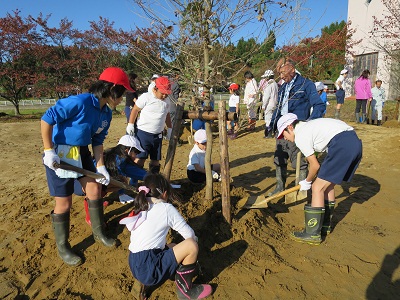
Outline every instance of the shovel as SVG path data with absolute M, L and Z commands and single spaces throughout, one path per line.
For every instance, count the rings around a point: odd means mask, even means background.
M 244 202 L 243 208 L 247 209 L 266 208 L 268 207 L 268 203 L 272 200 L 280 198 L 286 195 L 287 194 L 298 191 L 300 189 L 300 185 L 296 185 L 296 186 L 269 197 L 265 197 L 264 195 L 258 196 L 252 196 L 245 198 L 244 198 L 238 203 L 239 205 Z
M 64 162 L 62 162 L 59 164 L 55 162 L 54 161 L 53 166 L 56 168 L 60 168 L 66 170 L 73 171 L 84 175 L 93 179 L 104 178 L 104 176 L 100 174 L 84 169 L 74 166 Z M 110 179 L 110 184 L 122 188 L 136 192 L 138 192 L 136 188 L 113 178 Z

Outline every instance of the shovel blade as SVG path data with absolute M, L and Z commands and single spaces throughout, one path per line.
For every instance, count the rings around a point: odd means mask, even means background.
M 245 209 L 262 208 L 266 208 L 268 207 L 268 203 L 263 203 L 266 198 L 264 198 L 266 197 L 262 195 L 260 196 L 251 196 L 243 199 L 239 201 L 238 206 L 239 207 L 241 207 Z

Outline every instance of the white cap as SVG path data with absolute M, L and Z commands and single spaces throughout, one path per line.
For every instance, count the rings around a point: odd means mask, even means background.
M 278 131 L 277 139 L 281 139 L 283 136 L 282 137 L 283 132 L 287 127 L 287 126 L 291 124 L 296 120 L 298 119 L 296 114 L 291 113 L 287 113 L 281 117 L 280 118 L 277 123 L 277 127 Z
M 155 74 L 154 73 L 151 79 L 152 80 L 154 80 L 160 77 L 159 75 Z
M 324 89 L 328 89 L 328 86 L 326 85 L 324 85 Z
M 273 76 L 274 74 L 272 70 L 266 70 L 265 73 L 260 77 L 263 78 Z
M 324 88 L 324 84 L 321 82 L 315 82 L 315 86 L 317 91 L 323 90 Z
M 340 72 L 340 76 L 341 75 L 348 73 L 348 70 L 344 69 Z
M 200 129 L 195 132 L 194 137 L 195 142 L 202 143 L 200 144 L 207 142 L 207 138 L 206 131 L 204 129 Z
M 141 147 L 140 142 L 133 136 L 129 135 L 125 135 L 121 137 L 118 143 L 119 144 L 123 145 L 127 147 L 131 147 L 136 148 L 138 151 L 143 152 L 144 152 L 143 148 Z

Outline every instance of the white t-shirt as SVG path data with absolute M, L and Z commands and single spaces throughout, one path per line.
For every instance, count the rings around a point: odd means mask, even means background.
M 245 88 L 243 104 L 250 104 L 256 100 L 256 95 L 258 90 L 258 86 L 256 81 L 253 77 L 251 80 L 247 82 Z
M 148 92 L 151 93 L 152 93 L 155 86 L 155 81 L 151 81 L 151 82 L 148 87 Z
M 238 95 L 232 94 L 229 99 L 229 107 L 235 107 L 235 109 L 238 103 L 239 103 L 240 99 Z
M 340 120 L 328 118 L 319 118 L 306 122 L 301 122 L 296 125 L 295 130 L 295 143 L 296 145 L 304 155 L 306 157 L 310 156 L 316 152 L 323 152 L 327 150 L 327 146 L 333 137 L 342 132 L 354 130 L 351 126 Z
M 168 114 L 170 105 L 170 101 L 168 98 L 161 100 L 155 97 L 153 92 L 141 94 L 134 105 L 141 109 L 140 115 L 138 119 L 137 125 L 140 130 L 150 133 L 154 134 L 158 134 L 162 132 L 164 128 L 167 114 Z
M 192 149 L 189 155 L 189 161 L 187 167 L 188 170 L 195 170 L 194 164 L 198 164 L 203 168 L 205 168 L 205 151 L 200 149 L 196 143 Z
M 342 86 L 343 89 L 346 90 L 345 85 L 345 77 L 342 75 L 340 75 L 336 81 L 335 84 L 337 91 L 340 88 L 338 84 L 336 83 L 339 81 L 341 82 Z
M 166 242 L 166 237 L 169 230 L 171 228 L 176 231 L 185 239 L 192 238 L 196 238 L 193 230 L 186 222 L 177 210 L 171 203 L 160 202 L 155 204 L 151 203 L 148 211 L 146 220 L 139 226 L 135 230 L 131 231 L 129 249 L 133 254 L 144 250 L 157 249 L 164 249 Z

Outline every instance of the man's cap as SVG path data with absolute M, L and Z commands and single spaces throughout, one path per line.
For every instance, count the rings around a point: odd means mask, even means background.
M 341 75 L 348 73 L 348 70 L 344 69 L 340 72 L 340 76 Z
M 317 91 L 324 90 L 324 86 L 325 87 L 323 83 L 321 82 L 315 82 L 315 86 Z
M 266 70 L 262 76 L 260 77 L 263 78 L 269 77 L 274 75 L 273 71 L 271 70 Z
M 155 80 L 155 85 L 160 92 L 164 94 L 170 94 L 172 93 L 171 86 L 169 79 L 166 77 L 160 77 Z
M 206 131 L 204 129 L 200 129 L 195 132 L 194 137 L 195 142 L 201 143 L 202 144 L 206 142 L 207 142 L 207 138 Z
M 239 85 L 235 83 L 231 83 L 233 84 L 230 84 L 229 89 L 234 90 L 238 90 L 239 89 Z
M 151 80 L 154 80 L 160 77 L 160 76 L 156 74 L 152 74 L 154 75 L 151 77 Z
M 133 136 L 129 135 L 125 135 L 121 137 L 118 143 L 119 144 L 128 147 L 132 147 L 137 149 L 138 151 L 143 152 L 144 152 L 143 148 L 141 147 L 140 142 Z
M 328 86 L 324 85 L 324 89 L 328 89 Z
M 128 76 L 127 75 L 123 70 L 117 67 L 109 67 L 104 70 L 101 74 L 99 78 L 99 80 L 101 80 L 113 83 L 116 85 L 120 85 L 124 86 L 127 90 L 132 91 L 134 91 L 130 85 Z
M 277 139 L 279 139 L 283 138 L 283 132 L 287 127 L 287 126 L 291 124 L 296 120 L 298 119 L 296 114 L 290 113 L 288 113 L 284 115 L 278 120 L 277 125 L 278 132 Z

